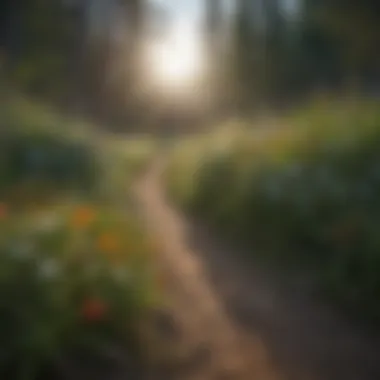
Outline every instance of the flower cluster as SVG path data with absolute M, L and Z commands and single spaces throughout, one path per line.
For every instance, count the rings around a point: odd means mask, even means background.
M 19 210 L 13 211 L 11 205 L 0 202 L 0 292 L 2 320 L 0 331 L 1 336 L 13 335 L 6 340 L 13 343 L 4 347 L 9 354 L 9 365 L 13 359 L 22 363 L 37 352 L 47 361 L 53 351 L 62 351 L 67 345 L 78 345 L 91 339 L 101 340 L 120 339 L 129 331 L 133 331 L 133 323 L 137 323 L 142 313 L 152 300 L 154 280 L 150 262 L 151 245 L 138 233 L 138 228 L 123 216 L 113 210 L 95 204 L 74 206 L 61 204 L 47 209 L 24 212 Z M 12 315 L 17 317 L 7 318 Z

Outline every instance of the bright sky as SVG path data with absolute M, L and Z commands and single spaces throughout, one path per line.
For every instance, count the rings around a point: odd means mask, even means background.
M 151 0 L 161 5 L 167 9 L 177 17 L 183 20 L 189 20 L 193 21 L 199 19 L 202 13 L 203 4 L 203 0 Z
M 201 103 L 205 100 L 200 94 L 200 86 L 207 82 L 207 75 L 209 67 L 208 55 L 205 54 L 202 36 L 198 33 L 203 30 L 203 25 L 199 27 L 205 20 L 204 6 L 206 0 L 150 0 L 151 2 L 161 6 L 164 11 L 168 13 L 170 20 L 170 29 L 159 39 L 156 34 L 147 44 L 144 50 L 146 68 L 144 72 L 144 81 L 149 84 L 149 93 L 155 94 L 157 99 L 173 102 L 178 105 L 184 102 L 188 104 L 192 101 L 196 103 Z M 228 13 L 228 9 L 234 9 L 228 6 L 236 4 L 235 0 L 220 0 Z M 287 2 L 287 7 L 298 0 L 281 0 Z
M 149 85 L 151 94 L 157 90 L 158 98 L 179 101 L 199 98 L 199 88 L 205 78 L 209 68 L 208 55 L 205 54 L 202 36 L 203 24 L 205 20 L 205 12 L 204 8 L 206 0 L 150 0 L 167 12 L 170 19 L 170 29 L 159 39 L 156 35 L 148 42 L 144 50 L 146 66 L 144 79 Z M 228 14 L 232 4 L 236 4 L 236 0 L 219 0 Z M 287 2 L 288 6 L 298 0 L 281 0 Z
M 160 4 L 167 9 L 182 21 L 187 21 L 191 23 L 195 20 L 199 20 L 202 14 L 202 10 L 204 5 L 205 0 L 150 0 L 159 4 Z M 282 4 L 285 10 L 292 13 L 296 10 L 299 0 L 282 0 Z M 235 2 L 234 0 L 219 0 L 224 3 L 227 7 Z

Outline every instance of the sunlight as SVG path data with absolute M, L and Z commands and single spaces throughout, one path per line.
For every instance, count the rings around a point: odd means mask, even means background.
M 200 80 L 204 66 L 203 55 L 200 40 L 194 31 L 183 27 L 174 29 L 166 38 L 161 41 L 152 43 L 148 51 L 148 59 L 149 65 L 148 70 L 152 84 L 162 91 L 189 92 L 190 88 L 196 86 L 196 83 Z
M 157 53 L 157 57 L 156 74 L 162 77 L 162 79 L 174 84 L 182 84 L 192 79 L 196 73 L 198 61 L 197 61 L 198 57 L 186 44 L 182 45 L 176 46 L 167 46 L 163 45 Z

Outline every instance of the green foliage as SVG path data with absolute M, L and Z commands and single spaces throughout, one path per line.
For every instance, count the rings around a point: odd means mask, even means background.
M 80 32 L 74 16 L 62 2 L 55 0 L 20 1 L 17 7 L 12 7 L 12 13 L 8 16 L 11 20 L 8 33 L 13 37 L 8 48 L 8 54 L 11 60 L 12 71 L 8 73 L 15 82 L 21 85 L 24 89 L 33 91 L 39 94 L 50 94 L 65 93 L 69 81 L 73 84 L 72 66 L 76 59 L 75 54 L 81 40 Z
M 378 2 L 371 0 L 367 0 L 363 1 L 353 0 L 346 2 L 339 0 L 325 1 L 314 2 L 314 7 L 318 12 L 319 23 L 329 35 L 340 43 L 342 51 L 341 52 L 351 68 L 358 70 L 363 70 L 363 68 L 376 67 L 379 57 L 376 47 L 380 42 L 378 30 L 378 18 L 380 15 L 380 8 Z M 313 7 L 313 1 L 309 1 L 311 9 Z
M 1 207 L 0 254 L 0 280 L 1 314 L 0 333 L 3 339 L 0 351 L 0 372 L 2 377 L 16 379 L 35 379 L 47 368 L 53 367 L 58 373 L 60 368 L 54 368 L 62 359 L 71 360 L 73 354 L 84 350 L 87 355 L 112 344 L 123 345 L 127 351 L 136 349 L 137 339 L 136 328 L 146 308 L 152 301 L 152 279 L 150 250 L 140 231 L 134 224 L 112 208 L 105 208 L 95 204 L 85 205 L 66 204 L 52 205 L 47 208 L 37 208 L 33 210 L 13 211 L 12 206 L 2 203 Z
M 113 347 L 133 359 L 137 358 L 139 345 L 138 327 L 147 309 L 155 299 L 152 248 L 133 217 L 132 210 L 128 203 L 128 187 L 147 161 L 153 148 L 149 141 L 129 141 L 120 138 L 117 142 L 87 125 L 63 118 L 51 110 L 26 101 L 13 99 L 0 107 L 0 315 L 0 334 L 3 339 L 0 351 L 0 377 L 18 380 L 31 380 L 61 375 L 62 363 L 77 370 L 76 358 L 85 356 L 90 357 L 92 369 L 108 360 L 105 351 Z M 46 376 L 45 371 L 55 372 Z
M 2 129 L 1 133 L 0 148 L 1 163 L 0 168 L 0 190 L 3 196 L 12 192 L 16 188 L 26 187 L 31 191 L 38 191 L 42 187 L 63 191 L 90 191 L 96 188 L 99 176 L 100 164 L 93 144 L 89 135 L 84 139 L 74 135 L 72 126 L 64 121 L 55 114 L 39 108 L 30 104 L 14 103 L 10 109 L 6 108 L 1 118 Z
M 292 11 L 285 14 L 283 8 L 284 2 L 273 0 L 265 1 L 261 10 L 251 1 L 239 0 L 236 15 L 234 36 L 235 76 L 240 91 L 241 101 L 250 108 L 254 108 L 263 103 L 276 106 L 278 101 L 282 104 L 288 104 L 294 101 L 303 101 L 306 95 L 312 95 L 321 89 L 336 92 L 356 90 L 365 92 L 376 88 L 379 80 L 378 70 L 380 57 L 377 47 L 379 43 L 378 22 L 380 9 L 377 2 L 372 0 L 361 1 L 321 0 L 300 0 Z
M 223 150 L 208 148 L 203 160 L 196 171 L 188 171 L 181 174 L 191 179 L 191 196 L 185 198 L 186 205 L 220 226 L 246 240 L 262 244 L 280 258 L 319 266 L 322 282 L 328 286 L 331 292 L 349 303 L 362 306 L 365 312 L 380 318 L 377 300 L 380 294 L 380 265 L 379 242 L 377 230 L 380 223 L 380 179 L 379 175 L 380 117 L 378 104 L 351 103 L 316 105 L 290 118 L 295 128 L 265 133 L 260 137 L 249 131 L 243 132 L 239 138 L 230 140 Z M 188 154 L 181 163 L 179 155 L 174 158 L 177 172 L 195 167 L 187 161 L 192 158 Z M 184 198 L 176 187 L 177 200 L 181 202 Z M 196 154 L 193 159 L 199 159 L 202 155 Z
M 46 133 L 35 133 L 31 134 L 25 133 L 13 133 L 2 136 L 0 147 L 1 153 L 2 169 L 0 175 L 2 188 L 25 184 L 30 181 L 44 183 L 55 186 L 61 190 L 66 187 L 75 187 L 87 190 L 95 185 L 97 173 L 95 166 L 95 159 L 94 152 L 86 145 L 76 142 L 62 139 L 53 135 Z
M 64 119 L 54 111 L 29 102 L 25 100 L 12 101 L 0 108 L 0 123 L 2 130 L 0 134 L 0 193 L 4 196 L 14 192 L 15 188 L 22 189 L 23 193 L 30 192 L 38 193 L 42 191 L 45 197 L 47 191 L 64 195 L 76 193 L 85 197 L 94 197 L 116 201 L 126 197 L 127 187 L 132 179 L 142 170 L 154 151 L 154 143 L 147 136 L 133 139 L 115 138 L 104 133 L 100 133 L 86 124 L 68 119 Z

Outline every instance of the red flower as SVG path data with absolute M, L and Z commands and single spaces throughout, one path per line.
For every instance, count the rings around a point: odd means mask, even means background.
M 90 298 L 85 300 L 82 306 L 81 310 L 81 314 L 84 319 L 88 322 L 98 322 L 104 320 L 105 317 L 108 309 L 106 304 L 100 299 L 96 298 Z
M 8 207 L 5 203 L 1 202 L 0 203 L 0 220 L 6 219 L 6 218 L 8 214 Z

